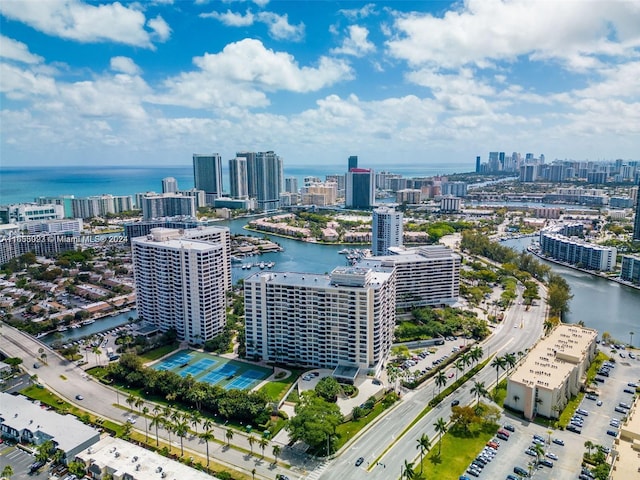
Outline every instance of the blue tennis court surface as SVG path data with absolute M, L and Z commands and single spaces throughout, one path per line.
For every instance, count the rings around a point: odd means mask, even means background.
M 188 375 L 195 377 L 208 369 L 217 363 L 215 360 L 209 359 L 201 359 L 195 363 L 186 367 L 186 368 L 180 370 L 179 373 L 180 376 L 185 377 Z
M 262 380 L 264 377 L 264 373 L 254 370 L 247 370 L 223 387 L 227 390 L 234 389 L 246 389 L 251 385 L 257 380 Z
M 236 372 L 238 369 L 234 366 L 229 364 L 225 364 L 224 366 L 209 373 L 200 380 L 214 385 L 220 382 Z
M 180 352 L 180 353 L 167 359 L 166 359 L 154 366 L 155 370 L 173 370 L 188 362 L 192 357 L 190 353 L 186 352 Z
M 240 389 L 247 390 L 255 387 L 264 379 L 268 378 L 272 370 L 248 363 L 229 359 L 204 352 L 192 351 L 182 351 L 168 357 L 156 363 L 153 368 L 160 371 L 171 371 L 182 377 L 190 375 L 200 382 L 204 382 L 227 389 Z

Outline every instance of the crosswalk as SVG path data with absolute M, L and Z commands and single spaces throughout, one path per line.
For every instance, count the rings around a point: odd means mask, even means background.
M 329 464 L 328 460 L 324 460 L 323 462 L 318 465 L 317 466 L 314 470 L 308 473 L 304 478 L 304 480 L 318 480 L 322 474 Z

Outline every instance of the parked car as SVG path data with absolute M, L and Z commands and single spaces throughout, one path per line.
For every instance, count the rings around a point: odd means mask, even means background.
M 506 424 L 502 427 L 506 430 L 511 432 L 515 432 L 515 427 L 513 425 L 509 424 Z
M 613 437 L 617 437 L 618 432 L 615 430 L 607 430 L 607 435 L 609 435 Z
M 539 461 L 539 464 L 543 465 L 547 467 L 552 468 L 553 466 L 553 462 L 550 462 L 552 461 L 545 459 L 543 459 Z
M 523 468 L 518 466 L 515 466 L 513 470 L 514 473 L 523 477 L 529 477 L 528 471 Z

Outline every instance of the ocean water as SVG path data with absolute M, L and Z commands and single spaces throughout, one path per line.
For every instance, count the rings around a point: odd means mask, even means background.
M 179 189 L 190 189 L 194 187 L 192 165 L 152 167 L 143 166 L 117 167 L 98 166 L 48 167 L 0 167 L 0 205 L 33 201 L 35 197 L 46 196 L 73 195 L 77 198 L 100 194 L 129 195 L 150 191 L 161 192 L 161 180 L 166 177 L 176 177 Z M 436 164 L 393 165 L 387 167 L 373 166 L 375 172 L 385 171 L 401 175 L 407 178 L 469 172 L 473 170 L 472 163 L 442 163 Z M 300 186 L 305 176 L 314 176 L 323 180 L 326 175 L 344 174 L 346 170 L 346 161 L 344 165 L 284 166 L 284 177 L 297 177 Z M 228 189 L 228 171 L 223 161 L 223 186 Z

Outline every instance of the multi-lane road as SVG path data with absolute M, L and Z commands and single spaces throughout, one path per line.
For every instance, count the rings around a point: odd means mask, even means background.
M 353 441 L 350 445 L 340 456 L 320 467 L 322 472 L 311 472 L 308 478 L 333 479 L 337 478 L 386 480 L 399 477 L 405 460 L 412 462 L 417 458 L 417 439 L 425 432 L 431 440 L 438 438 L 433 425 L 440 416 L 448 421 L 451 414 L 450 402 L 455 398 L 462 404 L 471 404 L 476 398 L 470 393 L 468 385 L 474 381 L 484 382 L 487 387 L 496 382 L 496 370 L 488 366 L 426 415 L 402 436 L 407 427 L 433 397 L 435 386 L 432 381 L 414 391 L 405 394 L 402 402 L 373 426 Z M 518 299 L 508 311 L 502 324 L 496 328 L 491 336 L 481 344 L 486 357 L 494 354 L 501 355 L 512 352 L 524 351 L 532 346 L 541 336 L 546 313 L 546 304 L 541 302 L 527 310 Z M 358 457 L 364 457 L 365 461 L 358 467 L 354 466 Z
M 292 469 L 282 469 L 234 448 L 224 449 L 222 443 L 210 448 L 210 457 L 248 472 L 255 468 L 257 478 L 273 478 L 280 472 L 292 478 L 323 479 L 345 478 L 354 479 L 387 479 L 399 477 L 404 460 L 414 461 L 417 455 L 417 439 L 425 432 L 432 440 L 436 435 L 433 424 L 440 417 L 448 420 L 451 413 L 450 401 L 457 398 L 463 405 L 474 400 L 466 384 L 426 415 L 405 433 L 406 428 L 434 396 L 436 387 L 431 380 L 417 390 L 404 393 L 402 401 L 373 425 L 350 442 L 336 458 L 320 463 L 304 455 L 295 455 L 283 445 L 281 458 L 293 465 Z M 122 422 L 130 415 L 123 396 L 117 394 L 115 390 L 94 381 L 80 368 L 64 359 L 34 338 L 4 324 L 0 334 L 0 348 L 8 357 L 22 357 L 27 372 L 38 375 L 38 380 L 59 395 L 99 416 Z M 545 302 L 540 302 L 528 310 L 517 300 L 508 311 L 504 320 L 481 345 L 486 357 L 527 350 L 541 336 L 546 310 Z M 487 387 L 496 381 L 496 373 L 494 369 L 488 366 L 471 380 L 484 382 Z M 199 439 L 187 437 L 184 441 L 185 449 L 203 454 L 206 446 Z M 234 436 L 233 443 L 246 451 L 251 450 L 246 437 L 239 433 Z M 35 370 L 34 363 L 41 363 L 39 349 L 45 349 L 49 364 Z M 218 440 L 224 439 L 225 429 L 216 426 L 213 433 Z M 140 418 L 135 428 L 145 432 L 144 418 Z M 355 466 L 356 459 L 362 456 L 366 461 L 359 467 Z M 159 433 L 161 438 L 170 438 L 162 428 Z M 74 400 L 80 394 L 84 400 Z M 149 435 L 155 436 L 155 429 Z

